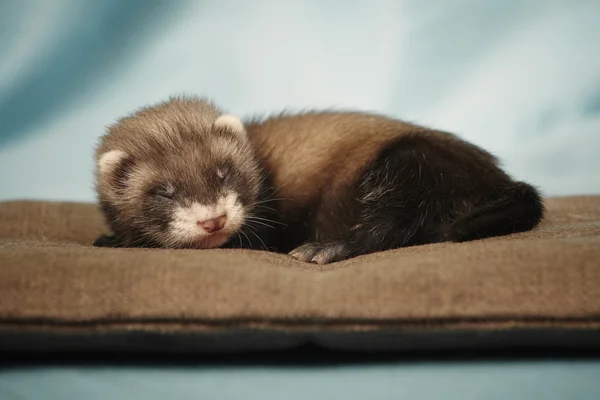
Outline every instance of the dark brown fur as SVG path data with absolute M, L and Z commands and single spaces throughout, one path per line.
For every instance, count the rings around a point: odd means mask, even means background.
M 498 165 L 496 158 L 487 152 L 448 133 L 429 129 L 378 115 L 362 113 L 315 112 L 302 115 L 286 115 L 247 124 L 248 132 L 266 169 L 272 171 L 272 181 L 277 190 L 277 209 L 282 221 L 288 226 L 278 247 L 283 252 L 293 251 L 294 256 L 307 261 L 330 262 L 380 250 L 443 241 L 463 241 L 529 230 L 536 226 L 543 216 L 543 206 L 538 192 L 530 185 L 512 180 Z

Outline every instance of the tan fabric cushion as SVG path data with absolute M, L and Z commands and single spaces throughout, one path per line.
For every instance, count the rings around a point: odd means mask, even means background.
M 93 248 L 90 244 L 104 229 L 100 213 L 93 204 L 20 201 L 0 203 L 0 349 L 108 349 L 115 348 L 167 350 L 172 349 L 224 350 L 258 348 L 279 348 L 312 341 L 329 347 L 396 349 L 550 344 L 555 345 L 598 345 L 600 336 L 600 196 L 547 199 L 548 217 L 539 229 L 528 233 L 459 244 L 447 243 L 385 251 L 321 267 L 296 261 L 287 256 L 255 251 L 229 250 L 170 250 Z

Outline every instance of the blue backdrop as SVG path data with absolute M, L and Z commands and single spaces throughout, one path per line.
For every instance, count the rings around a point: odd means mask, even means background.
M 498 0 L 298 1 L 191 1 L 130 0 L 126 1 L 30 0 L 0 2 L 0 199 L 27 198 L 93 201 L 93 149 L 105 126 L 138 107 L 164 99 L 172 94 L 193 93 L 213 97 L 221 106 L 241 116 L 278 110 L 323 107 L 356 108 L 378 111 L 426 125 L 451 130 L 497 154 L 510 173 L 536 184 L 548 195 L 600 193 L 600 1 Z

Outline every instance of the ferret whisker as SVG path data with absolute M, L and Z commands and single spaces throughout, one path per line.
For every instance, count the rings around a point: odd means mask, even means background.
M 247 240 L 250 247 L 252 248 L 252 243 L 250 239 L 246 233 L 245 234 L 244 230 L 241 230 L 241 232 L 245 237 Z
M 259 225 L 267 227 L 273 229 L 277 229 L 274 226 L 264 223 L 260 221 L 250 221 L 246 224 L 249 226 L 251 226 L 256 227 L 251 224 L 259 224 Z
M 254 208 L 263 210 L 262 209 L 271 211 L 275 213 L 278 211 L 275 208 L 266 206 L 258 205 L 259 206 L 254 206 Z
M 288 225 L 282 222 L 277 221 L 266 218 L 254 216 L 247 219 L 254 221 L 262 221 L 270 223 L 272 223 L 287 227 Z
M 264 175 L 259 182 L 259 185 L 261 185 L 271 176 L 272 172 L 272 170 L 268 170 Z
M 250 207 L 254 207 L 260 205 L 260 204 L 264 204 L 269 203 L 274 201 L 273 199 L 270 199 L 266 200 L 258 201 L 256 202 L 251 204 Z
M 268 248 L 265 243 L 257 233 L 252 230 L 249 231 L 256 236 L 262 244 L 263 245 L 263 249 L 265 250 L 269 249 Z

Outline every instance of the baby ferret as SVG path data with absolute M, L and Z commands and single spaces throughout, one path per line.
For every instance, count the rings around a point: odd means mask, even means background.
M 245 247 L 288 253 L 299 260 L 324 264 L 383 250 L 446 241 L 460 242 L 527 231 L 536 227 L 543 218 L 544 206 L 539 192 L 530 184 L 514 180 L 500 168 L 496 158 L 488 152 L 449 133 L 420 126 L 373 113 L 328 111 L 278 115 L 263 119 L 241 120 L 222 111 L 208 100 L 192 97 L 177 97 L 151 107 L 146 107 L 112 125 L 97 149 L 97 188 L 100 204 L 112 233 L 98 238 L 97 246 L 141 246 L 175 248 Z

